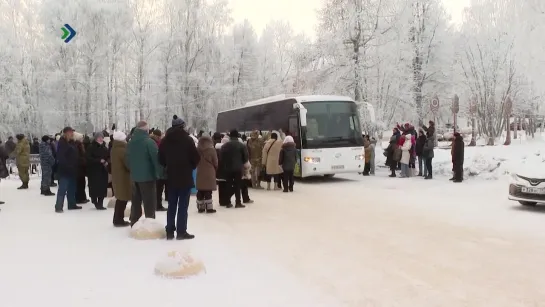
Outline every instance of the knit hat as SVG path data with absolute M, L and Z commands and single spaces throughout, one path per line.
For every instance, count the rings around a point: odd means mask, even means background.
M 126 134 L 121 131 L 115 131 L 113 134 L 113 140 L 120 141 L 125 141 L 127 137 Z
M 157 129 L 154 129 L 152 133 L 154 135 L 160 137 L 162 136 L 162 134 L 161 130 Z
M 180 118 L 176 115 L 174 115 L 173 118 L 172 123 L 172 127 L 180 126 L 184 126 L 185 124 L 185 122 Z
M 95 132 L 93 136 L 94 138 L 95 139 L 100 138 L 104 138 L 104 134 L 101 132 L 96 132 L 96 134 Z

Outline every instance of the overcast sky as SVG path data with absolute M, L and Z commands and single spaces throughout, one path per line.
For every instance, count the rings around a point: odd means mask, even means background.
M 289 21 L 296 32 L 304 32 L 309 35 L 313 36 L 315 27 L 317 21 L 315 11 L 320 8 L 322 0 L 229 0 L 235 21 L 240 22 L 246 19 L 250 20 L 259 36 L 266 25 L 269 21 L 276 19 L 283 19 Z M 469 5 L 470 0 L 442 0 L 447 10 L 452 16 L 454 22 L 460 22 L 463 8 Z

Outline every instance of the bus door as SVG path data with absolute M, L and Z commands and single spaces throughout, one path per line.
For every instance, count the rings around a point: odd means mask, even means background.
M 296 149 L 297 155 L 296 164 L 294 172 L 294 176 L 298 177 L 302 176 L 301 162 L 301 158 L 302 140 L 303 138 L 301 134 L 301 128 L 299 122 L 299 118 L 298 113 L 290 116 L 289 115 L 288 122 L 288 127 L 290 135 L 292 136 L 296 145 Z

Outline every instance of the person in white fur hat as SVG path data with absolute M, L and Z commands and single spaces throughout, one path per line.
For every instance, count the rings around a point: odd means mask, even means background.
M 130 175 L 130 170 L 126 161 L 127 141 L 126 143 L 127 136 L 122 131 L 114 131 L 112 138 L 113 138 L 110 156 L 112 181 L 112 185 L 116 199 L 114 210 L 113 223 L 114 227 L 125 227 L 130 225 L 130 222 L 124 220 L 124 214 L 128 201 L 131 200 L 132 195 L 132 191 Z

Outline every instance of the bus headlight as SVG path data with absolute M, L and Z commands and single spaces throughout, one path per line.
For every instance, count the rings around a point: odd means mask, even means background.
M 364 155 L 356 155 L 355 158 L 355 160 L 364 160 Z
M 304 162 L 313 163 L 320 163 L 320 158 L 316 157 L 304 157 Z

